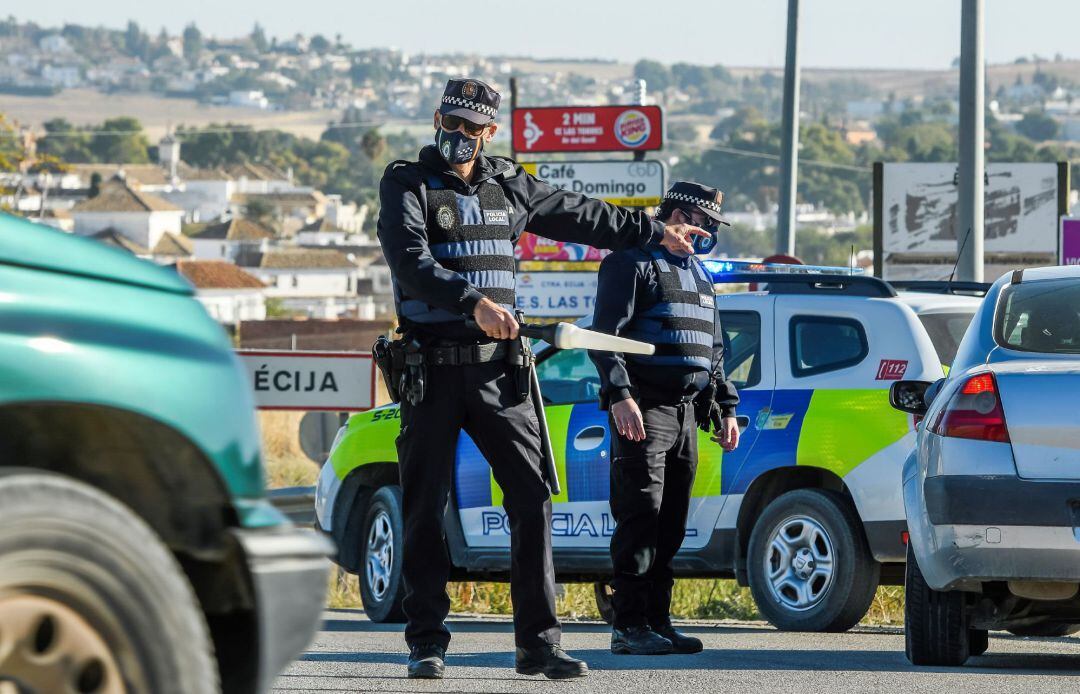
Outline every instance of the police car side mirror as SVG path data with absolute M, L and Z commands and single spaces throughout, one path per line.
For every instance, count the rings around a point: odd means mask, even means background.
M 891 406 L 896 409 L 914 415 L 924 416 L 929 408 L 926 398 L 927 393 L 933 384 L 925 381 L 901 380 L 892 384 L 890 388 L 889 401 Z

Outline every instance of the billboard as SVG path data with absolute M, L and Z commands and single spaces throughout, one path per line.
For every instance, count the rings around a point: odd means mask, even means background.
M 659 206 L 665 191 L 665 168 L 662 162 L 653 160 L 643 161 L 580 161 L 549 161 L 527 162 L 520 163 L 525 171 L 557 188 L 601 199 L 612 204 L 627 207 Z
M 523 311 L 527 317 L 549 317 L 574 318 L 592 314 L 597 286 L 597 274 L 593 272 L 524 272 L 518 274 L 516 291 L 517 308 Z
M 512 131 L 513 149 L 519 153 L 541 152 L 602 151 L 636 151 L 657 150 L 662 147 L 663 137 L 662 111 L 659 106 L 559 106 L 555 107 L 515 108 L 512 113 Z
M 609 250 L 599 249 L 583 244 L 551 240 L 525 231 L 521 236 L 515 248 L 515 258 L 520 261 L 600 261 L 609 254 Z
M 1080 218 L 1063 218 L 1061 221 L 1060 240 L 1059 247 L 1060 250 L 1058 263 L 1062 265 L 1080 265 Z
M 957 255 L 958 166 L 953 163 L 877 163 L 874 167 L 874 230 L 875 274 L 888 279 L 946 279 L 950 274 Z M 1059 220 L 1067 202 L 1067 165 L 1060 163 L 991 163 L 986 165 L 984 223 L 985 275 L 989 280 L 1015 267 L 1052 264 L 1057 261 Z

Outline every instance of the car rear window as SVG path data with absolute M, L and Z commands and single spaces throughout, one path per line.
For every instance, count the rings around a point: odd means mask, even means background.
M 974 314 L 975 313 L 926 313 L 917 315 L 927 332 L 938 355 L 940 363 L 944 365 L 950 365 L 955 358 L 959 345 Z
M 1062 279 L 1025 282 L 1008 286 L 1003 290 L 995 318 L 994 335 L 997 343 L 1006 348 L 1030 352 L 1073 354 L 1080 354 L 1080 282 L 1074 279 Z

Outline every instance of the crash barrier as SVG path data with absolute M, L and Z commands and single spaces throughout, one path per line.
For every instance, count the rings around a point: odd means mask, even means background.
M 314 523 L 315 487 L 289 487 L 269 490 L 268 495 L 272 504 L 289 518 L 294 524 L 302 526 L 310 526 Z

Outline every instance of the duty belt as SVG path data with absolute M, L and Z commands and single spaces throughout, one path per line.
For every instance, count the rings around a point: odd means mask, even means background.
M 492 343 L 442 346 L 432 347 L 425 351 L 430 364 L 438 366 L 446 365 L 453 366 L 458 366 L 501 361 L 505 359 L 507 354 L 507 342 L 493 342 Z

